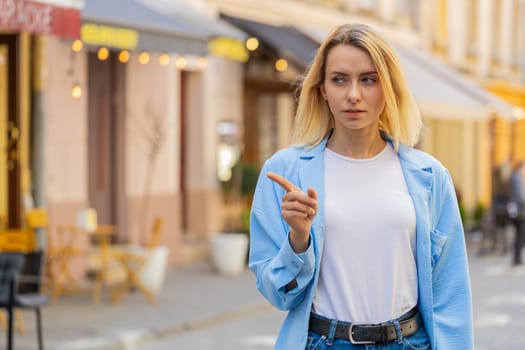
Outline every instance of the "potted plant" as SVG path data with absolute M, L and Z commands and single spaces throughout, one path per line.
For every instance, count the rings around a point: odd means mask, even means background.
M 225 274 L 234 275 L 242 273 L 246 266 L 249 238 L 249 217 L 252 199 L 259 171 L 257 167 L 251 164 L 240 161 L 232 168 L 232 177 L 227 181 L 221 182 L 224 203 L 227 211 L 223 230 L 211 237 L 212 258 L 215 268 L 220 272 Z

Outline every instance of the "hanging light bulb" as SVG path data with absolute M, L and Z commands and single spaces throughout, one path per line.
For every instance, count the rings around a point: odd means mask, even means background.
M 167 66 L 170 62 L 170 56 L 166 53 L 162 53 L 161 55 L 160 53 L 158 60 L 160 65 L 163 66 Z
M 187 63 L 186 59 L 182 56 L 181 56 L 177 58 L 176 63 L 176 67 L 180 70 L 182 70 L 186 68 Z
M 125 50 L 121 50 L 118 56 L 119 61 L 122 63 L 126 63 L 128 62 L 130 58 L 130 55 L 129 51 Z
M 82 95 L 82 89 L 78 83 L 75 83 L 72 88 L 71 91 L 72 98 L 77 99 L 79 99 Z
M 277 71 L 282 72 L 286 71 L 288 67 L 288 63 L 286 59 L 280 58 L 282 59 L 278 59 L 275 64 L 275 67 Z
M 139 55 L 138 59 L 140 64 L 148 64 L 150 60 L 150 56 L 148 52 L 146 51 L 142 51 Z
M 97 57 L 100 59 L 98 60 L 105 61 L 109 56 L 109 50 L 107 48 L 103 47 L 102 47 L 98 50 Z
M 250 51 L 254 51 L 259 47 L 259 43 L 258 39 L 254 37 L 251 37 L 247 39 L 245 45 L 246 43 L 246 48 Z
M 198 66 L 200 70 L 204 70 L 206 68 L 208 63 L 206 58 L 204 57 L 199 57 L 198 62 Z
M 83 47 L 83 42 L 79 39 L 77 39 L 73 41 L 71 46 L 72 50 L 72 51 L 76 52 L 80 52 L 81 51 Z

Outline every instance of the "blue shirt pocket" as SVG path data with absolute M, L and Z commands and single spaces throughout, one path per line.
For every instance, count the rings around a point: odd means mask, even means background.
M 433 269 L 435 265 L 438 261 L 441 255 L 443 248 L 446 243 L 448 239 L 448 237 L 443 233 L 436 229 L 432 229 L 430 237 L 431 243 L 431 265 Z

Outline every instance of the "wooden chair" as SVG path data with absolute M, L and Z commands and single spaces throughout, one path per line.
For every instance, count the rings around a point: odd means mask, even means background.
M 77 290 L 76 282 L 69 268 L 71 261 L 75 258 L 83 255 L 85 250 L 75 244 L 76 239 L 79 234 L 75 227 L 61 225 L 56 227 L 56 232 L 49 231 L 49 220 L 47 212 L 44 208 L 36 208 L 26 211 L 26 221 L 28 229 L 33 232 L 39 229 L 46 229 L 45 267 L 44 270 L 49 283 L 50 292 L 53 302 L 63 293 Z
M 110 225 L 98 225 L 91 234 L 93 239 L 96 243 L 95 248 L 90 250 L 88 254 L 88 269 L 94 276 L 93 300 L 96 305 L 101 302 L 102 290 L 105 286 L 108 291 L 111 302 L 116 303 L 119 293 L 114 286 L 115 275 L 119 275 L 122 269 L 115 256 L 113 248 L 111 244 L 111 238 L 116 234 L 117 230 L 116 226 Z M 116 277 L 117 280 L 125 278 Z
M 157 299 L 154 292 L 146 285 L 142 281 L 141 274 L 146 265 L 151 257 L 152 252 L 159 244 L 161 234 L 163 230 L 164 222 L 163 218 L 157 217 L 154 221 L 152 228 L 145 245 L 129 245 L 115 250 L 114 255 L 123 266 L 127 274 L 127 278 L 122 289 L 117 296 L 117 301 L 118 301 L 133 288 L 137 288 L 151 303 L 157 303 Z
M 48 297 L 39 293 L 40 292 L 20 294 L 19 289 L 22 283 L 40 284 L 40 280 L 39 276 L 31 276 L 21 275 L 21 272 L 24 267 L 24 254 L 4 252 L 0 254 L 0 308 L 7 309 L 8 319 L 7 350 L 14 349 L 13 344 L 14 310 L 22 308 L 35 310 L 38 348 L 43 350 L 42 322 L 41 319 L 41 307 L 48 304 Z

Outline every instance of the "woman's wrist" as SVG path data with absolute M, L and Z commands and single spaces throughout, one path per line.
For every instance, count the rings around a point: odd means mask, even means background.
M 310 243 L 310 235 L 309 233 L 303 234 L 305 233 L 298 233 L 292 230 L 291 230 L 289 234 L 289 241 L 292 248 L 296 254 L 304 253 L 308 248 Z

